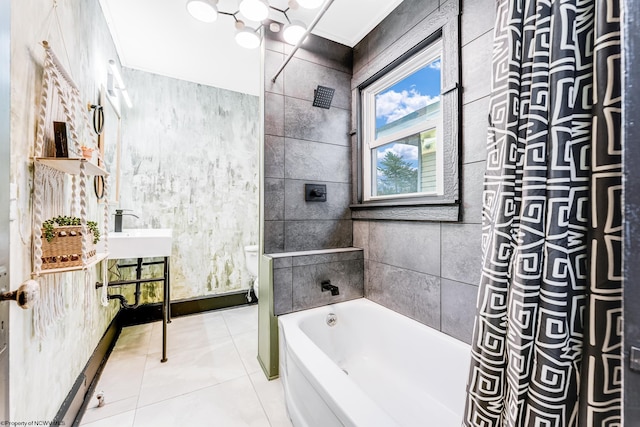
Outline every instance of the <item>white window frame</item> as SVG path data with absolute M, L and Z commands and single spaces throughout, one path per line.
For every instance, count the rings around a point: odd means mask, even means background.
M 438 58 L 442 61 L 441 65 L 444 69 L 444 60 L 442 38 L 436 41 L 395 68 L 367 87 L 362 90 L 362 97 L 363 115 L 362 119 L 363 129 L 363 195 L 364 201 L 370 201 L 420 197 L 427 196 L 439 196 L 443 194 L 443 127 L 442 122 L 443 112 L 442 97 L 440 107 L 440 113 L 438 117 L 375 139 L 376 125 L 375 96 L 382 91 L 409 76 Z M 376 148 L 412 135 L 436 128 L 436 192 L 420 192 L 380 196 L 372 195 L 375 170 L 373 166 L 373 158 L 372 153 Z M 441 92 L 442 90 L 442 74 L 441 76 Z

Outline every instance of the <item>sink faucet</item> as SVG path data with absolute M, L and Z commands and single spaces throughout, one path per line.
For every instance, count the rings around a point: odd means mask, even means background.
M 115 220 L 114 231 L 117 232 L 122 232 L 122 218 L 125 214 L 126 215 L 132 216 L 136 218 L 140 218 L 139 217 L 133 214 L 129 213 L 123 213 L 123 212 L 128 209 L 116 209 L 115 216 Z
M 323 280 L 321 283 L 321 288 L 323 292 L 328 291 L 330 291 L 332 296 L 336 296 L 339 295 L 339 288 L 336 286 L 332 285 L 330 280 Z

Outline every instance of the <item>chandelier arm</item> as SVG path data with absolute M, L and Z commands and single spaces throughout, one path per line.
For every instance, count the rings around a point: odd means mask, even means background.
M 290 17 L 289 19 L 287 12 L 292 9 L 289 7 L 283 10 L 270 5 L 269 7 L 273 10 L 274 10 L 283 14 L 287 22 L 288 23 L 290 24 L 291 22 Z
M 219 11 L 217 12 L 221 15 L 232 16 L 237 22 L 238 20 L 238 18 L 236 16 L 239 12 L 239 10 L 233 13 L 221 11 Z
M 296 44 L 283 63 L 275 74 L 271 80 L 274 84 L 278 77 L 293 57 L 302 44 L 312 31 L 334 1 L 335 0 L 326 0 L 319 12 L 300 39 Z

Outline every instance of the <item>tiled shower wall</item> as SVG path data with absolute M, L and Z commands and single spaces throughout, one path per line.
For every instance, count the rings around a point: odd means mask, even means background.
M 370 299 L 466 342 L 470 342 L 471 338 L 481 266 L 481 211 L 482 179 L 485 167 L 485 150 L 491 68 L 492 32 L 495 15 L 495 2 L 491 0 L 463 0 L 461 26 L 462 85 L 463 89 L 461 162 L 461 221 L 457 223 L 397 221 L 354 221 L 354 246 L 365 248 L 365 296 Z M 402 47 L 398 41 L 402 36 L 411 31 L 438 9 L 444 7 L 447 2 L 435 0 L 406 0 L 354 48 L 354 75 L 365 70 L 370 63 Z
M 273 286 L 275 315 L 364 296 L 363 251 L 339 252 L 308 256 L 305 251 L 346 248 L 352 246 L 352 224 L 349 206 L 351 199 L 351 152 L 350 143 L 351 95 L 350 90 L 352 59 L 352 48 L 312 35 L 298 51 L 275 82 L 271 80 L 293 47 L 278 40 L 276 35 L 268 31 L 265 51 L 264 228 L 264 252 L 274 257 Z M 319 85 L 335 89 L 331 107 L 326 109 L 313 106 L 314 92 Z M 305 184 L 325 184 L 327 192 L 327 202 L 305 202 Z M 340 288 L 340 296 L 321 291 L 320 282 L 326 278 Z
M 273 84 L 272 79 L 292 47 L 276 39 L 273 33 L 267 32 L 265 59 L 265 91 L 264 224 L 264 254 L 348 247 L 352 245 L 352 228 L 349 209 L 351 186 L 351 158 L 349 128 L 351 109 L 350 85 L 352 60 L 352 50 L 345 46 L 311 35 Z M 330 110 L 312 106 L 314 91 L 318 85 L 334 88 L 335 92 Z M 326 184 L 327 188 L 327 202 L 304 202 L 304 183 Z
M 301 252 L 273 255 L 274 303 L 274 314 L 279 315 L 363 297 L 363 250 L 355 248 L 348 248 L 324 253 L 317 253 Z M 339 295 L 333 295 L 328 291 L 322 291 L 320 285 L 323 280 L 330 280 L 331 284 L 339 288 Z
M 125 68 L 123 75 L 134 104 L 134 109 L 124 109 L 122 123 L 121 189 L 119 207 L 133 210 L 140 218 L 123 217 L 124 228 L 173 228 L 173 249 L 171 261 L 171 299 L 184 299 L 230 292 L 250 288 L 250 277 L 245 267 L 244 246 L 258 243 L 258 193 L 259 97 Z M 144 303 L 162 297 L 161 287 L 145 286 Z

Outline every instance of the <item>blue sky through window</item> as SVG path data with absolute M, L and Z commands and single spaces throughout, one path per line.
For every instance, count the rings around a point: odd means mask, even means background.
M 403 118 L 410 114 L 435 102 L 439 101 L 441 86 L 441 60 L 439 58 L 376 95 L 376 131 L 380 128 Z
M 439 58 L 376 95 L 376 136 L 392 133 L 423 120 L 427 119 L 427 112 L 415 117 L 411 114 L 428 106 L 439 102 L 441 87 L 441 60 Z M 403 139 L 392 142 L 376 148 L 374 152 L 375 165 L 377 170 L 378 179 L 383 181 L 385 174 L 385 156 L 390 152 L 401 158 L 404 163 L 409 167 L 417 170 L 419 163 L 419 155 L 420 133 Z

